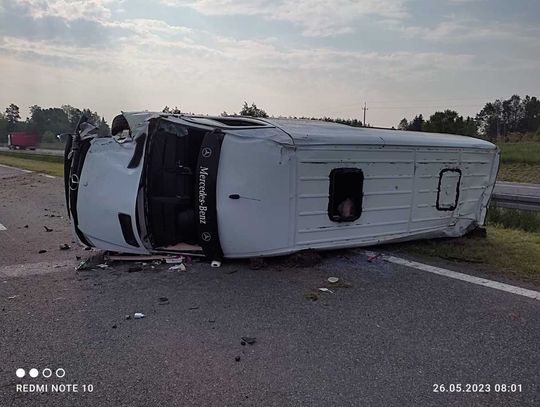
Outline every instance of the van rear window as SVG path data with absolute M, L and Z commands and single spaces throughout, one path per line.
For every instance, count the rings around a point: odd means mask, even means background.
M 364 178 L 363 173 L 360 169 L 354 168 L 338 168 L 332 170 L 329 177 L 330 183 L 328 213 L 330 220 L 334 222 L 351 222 L 359 219 L 362 211 L 363 185 Z

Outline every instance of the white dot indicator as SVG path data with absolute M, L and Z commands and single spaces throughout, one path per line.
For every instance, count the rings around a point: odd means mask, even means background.
M 39 371 L 35 368 L 33 368 L 29 370 L 29 373 L 30 377 L 35 378 L 39 375 Z
M 65 375 L 66 374 L 64 369 L 62 368 L 58 368 L 55 373 L 58 378 L 63 378 Z
M 26 373 L 24 369 L 20 368 L 19 367 L 16 371 L 16 375 L 18 378 L 22 378 L 24 377 Z
M 52 370 L 48 368 L 46 368 L 42 370 L 42 373 L 43 377 L 48 378 L 50 378 L 52 375 Z

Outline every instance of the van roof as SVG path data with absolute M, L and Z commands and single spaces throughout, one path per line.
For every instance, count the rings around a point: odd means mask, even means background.
M 223 117 L 211 116 L 175 115 L 158 112 L 149 112 L 127 112 L 123 113 L 132 128 L 135 123 L 161 116 L 170 118 L 175 121 L 185 121 L 201 125 L 224 128 L 237 135 L 259 137 L 262 129 L 278 128 L 288 134 L 295 145 L 377 145 L 470 148 L 493 150 L 497 148 L 493 143 L 477 138 L 458 135 L 385 129 L 366 127 L 354 127 L 342 124 L 317 120 L 273 118 L 256 118 L 240 116 Z M 283 136 L 275 135 L 277 143 Z M 271 133 L 262 131 L 272 138 Z

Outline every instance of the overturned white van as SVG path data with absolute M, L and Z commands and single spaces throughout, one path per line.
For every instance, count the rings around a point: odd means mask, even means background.
M 66 201 L 76 235 L 84 245 L 117 252 L 137 253 L 176 252 L 203 253 L 211 259 L 279 255 L 307 249 L 334 249 L 424 238 L 458 237 L 483 224 L 499 165 L 499 151 L 493 144 L 479 139 L 451 135 L 351 127 L 327 122 L 239 117 L 200 117 L 141 112 L 118 115 L 113 122 L 111 137 L 97 137 L 93 126 L 82 122 L 67 142 L 65 158 Z

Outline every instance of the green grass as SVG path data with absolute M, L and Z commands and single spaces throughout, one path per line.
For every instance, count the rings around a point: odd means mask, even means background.
M 63 158 L 59 157 L 43 155 L 38 155 L 21 153 L 11 152 L 0 152 L 0 164 L 21 168 L 37 172 L 40 172 L 55 176 L 63 176 Z
M 500 143 L 499 147 L 501 150 L 501 163 L 499 173 L 497 179 L 501 181 L 533 183 L 540 183 L 540 142 L 521 142 L 519 143 Z
M 391 250 L 426 257 L 437 258 L 453 262 L 461 266 L 466 265 L 467 269 L 477 270 L 485 273 L 513 278 L 533 283 L 540 284 L 540 233 L 533 233 L 503 228 L 498 226 L 487 226 L 487 238 L 471 238 L 465 237 L 453 239 L 438 239 L 413 242 L 390 246 Z
M 510 163 L 516 163 L 536 165 L 540 165 L 540 142 L 522 142 L 520 143 L 502 143 L 498 145 L 501 150 L 501 162 L 505 164 Z
M 527 211 L 514 209 L 502 208 L 495 208 L 493 207 L 488 210 L 487 224 L 510 229 L 523 230 L 523 231 L 540 233 L 540 212 Z
M 501 163 L 498 175 L 496 180 L 502 181 L 540 184 L 540 165 L 536 165 L 521 163 Z

